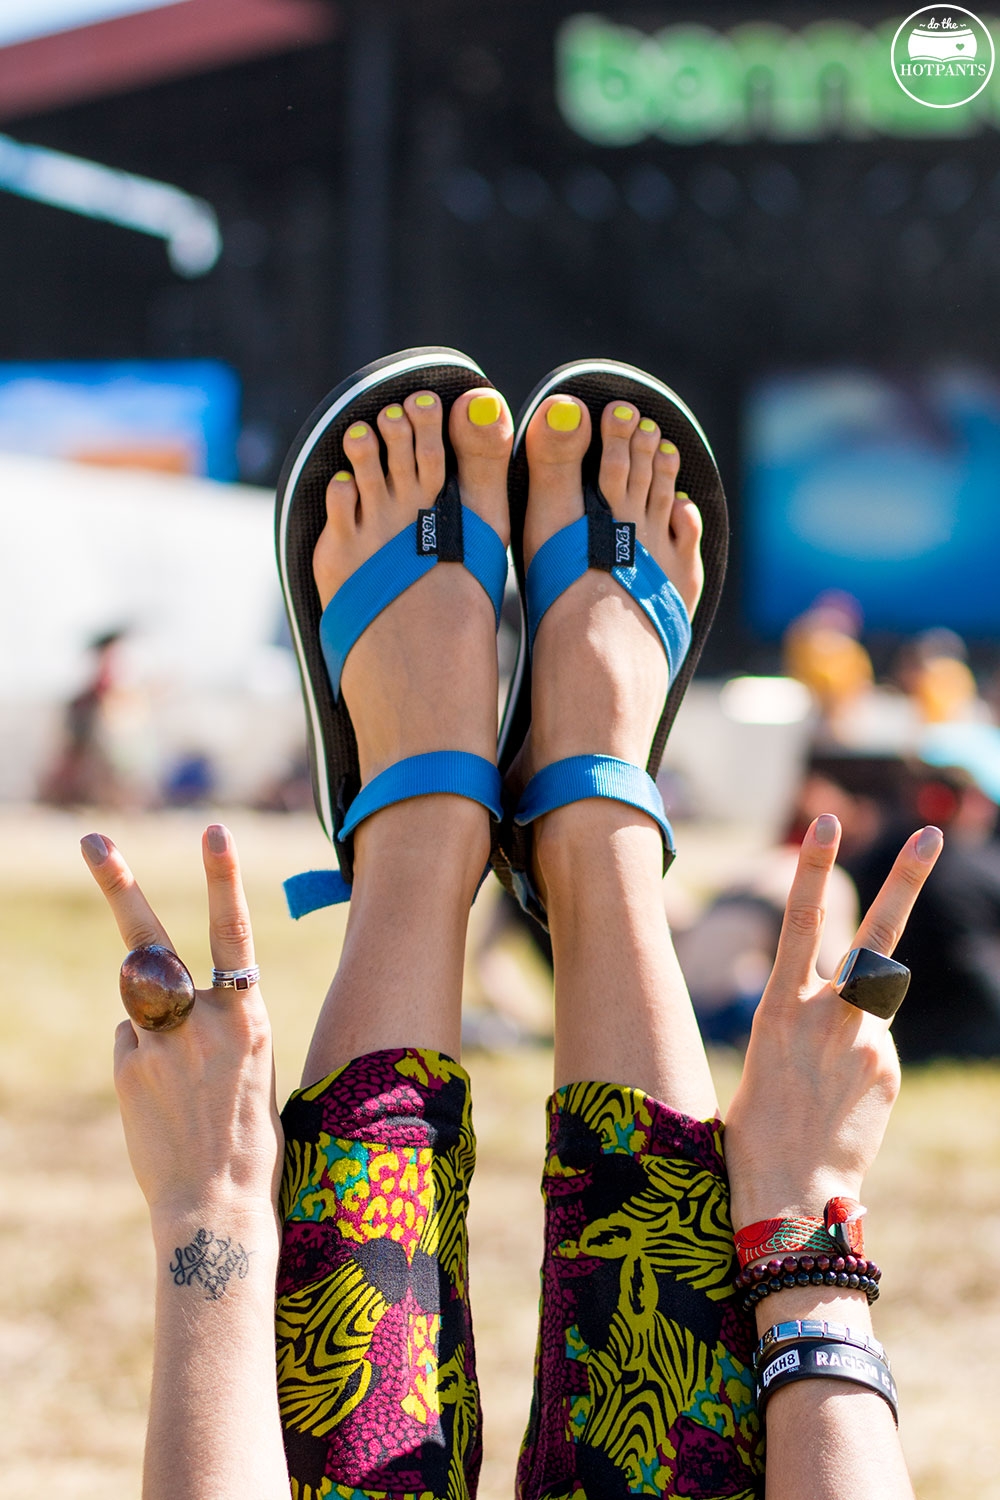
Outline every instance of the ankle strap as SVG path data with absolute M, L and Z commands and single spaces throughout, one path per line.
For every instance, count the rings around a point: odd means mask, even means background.
M 391 805 L 420 796 L 448 794 L 464 797 L 485 806 L 495 822 L 501 818 L 501 777 L 495 764 L 475 754 L 459 751 L 436 751 L 408 758 L 391 766 L 367 783 L 354 799 L 335 837 L 342 866 L 345 858 L 344 845 L 349 849 L 354 831 L 363 820 Z M 351 900 L 352 885 L 338 870 L 312 870 L 289 878 L 283 883 L 290 914 L 296 919 L 312 911 Z M 434 859 L 434 849 L 428 849 L 428 863 Z
M 636 808 L 651 817 L 660 829 L 668 859 L 675 853 L 672 829 L 666 816 L 662 798 L 654 781 L 640 767 L 613 757 L 601 755 L 580 755 L 561 760 L 543 768 L 531 779 L 524 791 L 514 817 L 515 824 L 524 827 L 546 813 L 573 802 L 595 798 L 615 800 Z

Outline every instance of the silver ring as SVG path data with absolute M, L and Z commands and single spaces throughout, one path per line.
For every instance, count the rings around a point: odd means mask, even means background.
M 231 970 L 212 969 L 212 988 L 246 990 L 258 982 L 260 973 L 259 965 L 252 965 L 247 967 Z

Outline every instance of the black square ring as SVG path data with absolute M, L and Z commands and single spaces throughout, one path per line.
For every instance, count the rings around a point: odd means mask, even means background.
M 841 998 L 855 1007 L 886 1020 L 894 1016 L 906 994 L 910 982 L 911 972 L 906 966 L 873 950 L 861 947 L 851 950 L 844 961 L 832 986 Z

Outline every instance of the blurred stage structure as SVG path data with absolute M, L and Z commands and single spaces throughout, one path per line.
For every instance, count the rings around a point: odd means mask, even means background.
M 267 492 L 187 477 L 105 469 L 0 453 L 0 513 L 5 541 L 0 554 L 0 757 L 0 800 L 30 799 L 57 753 L 63 707 L 86 683 L 89 644 L 111 631 L 123 632 L 118 680 L 105 727 L 106 750 L 130 799 L 140 806 L 156 803 L 172 768 L 195 756 L 210 760 L 215 790 L 226 800 L 255 797 L 268 781 L 283 774 L 301 739 L 301 702 L 291 653 L 277 644 L 284 617 L 271 548 L 271 508 Z
M 108 3 L 101 18 L 72 30 L 12 37 L 0 51 L 0 129 L 11 139 L 171 188 L 210 208 L 222 238 L 219 259 L 206 271 L 172 265 L 160 237 L 19 196 L 2 196 L 0 275 L 17 293 L 0 306 L 0 349 L 5 360 L 220 359 L 239 374 L 244 397 L 237 458 L 245 481 L 272 484 L 284 449 L 313 405 L 342 373 L 394 347 L 442 341 L 468 350 L 516 404 L 549 366 L 595 351 L 637 363 L 674 382 L 712 435 L 733 505 L 735 570 L 704 663 L 708 673 L 775 670 L 780 627 L 802 607 L 801 554 L 765 566 L 773 528 L 796 527 L 823 564 L 809 586 L 823 587 L 850 554 L 875 628 L 886 633 L 949 624 L 984 644 L 1000 635 L 1000 591 L 960 586 L 971 558 L 997 555 L 996 469 L 980 463 L 973 495 L 966 460 L 987 428 L 1000 433 L 995 326 L 1000 318 L 1000 69 L 971 105 L 939 111 L 911 102 L 891 77 L 888 47 L 906 8 L 844 0 L 697 4 L 513 0 L 488 8 L 457 0 L 181 0 Z M 879 443 L 870 416 L 879 402 L 911 468 L 827 464 L 830 452 Z M 775 480 L 788 452 L 773 403 L 786 413 L 808 408 L 817 446 Z M 937 525 L 925 502 L 911 528 L 909 478 L 925 457 L 949 521 Z M 894 603 L 879 582 L 908 553 L 918 582 Z

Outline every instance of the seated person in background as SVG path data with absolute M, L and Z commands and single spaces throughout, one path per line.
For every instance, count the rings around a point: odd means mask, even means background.
M 872 845 L 844 861 L 855 882 L 862 906 L 873 898 L 892 864 L 895 845 L 908 817 L 931 818 L 946 831 L 946 845 L 933 880 L 921 893 L 897 955 L 913 972 L 908 998 L 893 1032 L 903 1062 L 918 1062 L 937 1057 L 1000 1057 L 1000 843 L 996 841 L 997 807 L 966 770 L 914 767 L 902 800 L 902 808 Z
M 858 701 L 871 691 L 874 681 L 872 662 L 859 637 L 863 621 L 858 601 L 841 590 L 827 590 L 800 616 L 789 624 L 782 641 L 782 664 L 785 674 L 802 682 L 813 694 L 825 731 L 835 740 Z
M 862 845 L 883 825 L 882 805 L 870 797 L 852 796 L 831 778 L 841 757 L 813 757 L 807 765 L 788 833 L 780 844 L 764 851 L 746 863 L 692 924 L 674 931 L 675 944 L 704 1040 L 745 1047 L 753 1015 L 774 963 L 783 913 L 795 872 L 799 845 L 812 820 L 828 809 L 837 815 L 842 826 L 840 849 Z M 817 960 L 818 973 L 830 979 L 847 951 L 859 917 L 856 891 L 849 875 L 838 865 L 831 873 L 823 940 Z M 866 782 L 884 772 L 884 762 L 864 762 L 861 773 Z
M 929 724 L 979 719 L 986 716 L 986 706 L 979 697 L 976 680 L 967 662 L 967 652 L 963 641 L 955 632 L 945 629 L 931 629 L 906 642 L 898 654 L 893 673 L 895 680 L 913 703 L 921 719 Z

